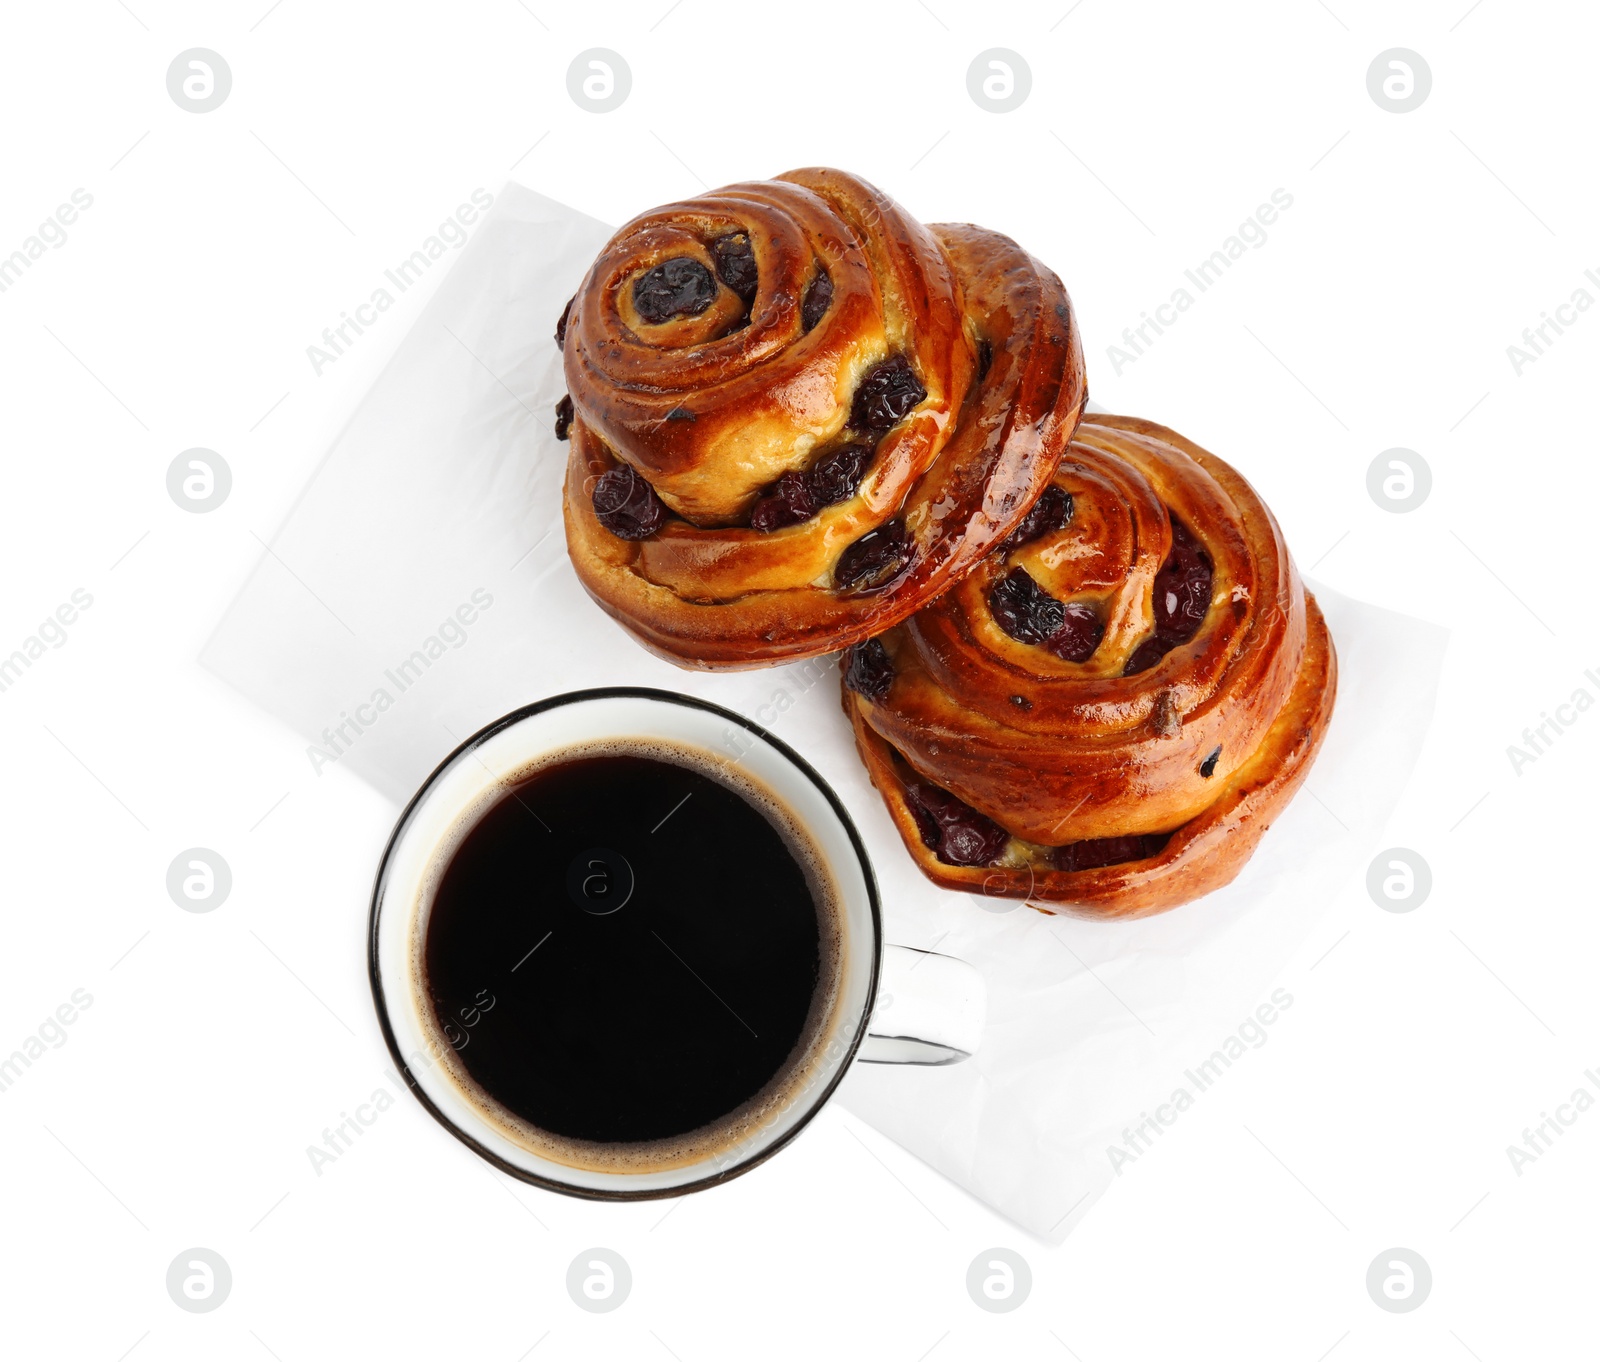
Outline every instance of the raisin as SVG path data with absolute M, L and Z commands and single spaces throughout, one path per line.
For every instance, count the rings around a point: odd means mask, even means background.
M 851 425 L 857 429 L 876 432 L 886 431 L 903 419 L 928 394 L 904 355 L 896 355 L 868 371 L 856 391 L 851 408 Z
M 565 305 L 558 319 L 555 331 L 555 340 L 559 348 L 563 349 L 571 311 L 576 301 L 576 294 Z
M 805 521 L 814 515 L 817 508 L 813 500 L 808 478 L 804 473 L 792 471 L 781 476 L 770 492 L 758 499 L 751 510 L 751 528 L 762 532 L 770 532 Z
M 855 493 L 874 451 L 870 445 L 852 444 L 832 451 L 806 472 L 793 471 L 786 473 L 755 502 L 751 516 L 751 528 L 766 532 L 798 523 L 810 518 L 823 508 L 844 500 Z
M 940 844 L 940 826 L 933 816 L 915 797 L 916 786 L 907 786 L 906 791 L 907 805 L 917 826 L 920 838 L 925 846 L 937 852 Z
M 1064 605 L 1064 622 L 1042 645 L 1047 651 L 1064 660 L 1074 662 L 1085 662 L 1096 650 L 1104 634 L 1104 625 L 1099 616 L 1090 606 L 1079 602 L 1069 602 Z
M 1010 835 L 997 824 L 985 819 L 986 826 L 972 822 L 962 822 L 943 829 L 938 855 L 944 861 L 958 865 L 973 866 L 986 866 L 992 863 L 1004 848 Z
M 993 356 L 993 348 L 990 340 L 984 339 L 979 341 L 978 356 L 977 380 L 981 382 L 987 375 L 991 367 Z
M 1042 644 L 1062 628 L 1065 618 L 1065 605 L 1044 591 L 1026 570 L 1015 568 L 991 590 L 989 605 L 996 622 L 1013 640 L 1032 645 Z
M 992 864 L 1004 849 L 1011 836 L 1006 829 L 947 791 L 928 783 L 912 782 L 905 787 L 906 798 L 924 844 L 946 863 L 961 866 L 984 866 Z
M 1221 755 L 1222 749 L 1219 745 L 1208 755 L 1199 767 L 1199 772 L 1202 777 L 1208 779 L 1213 776 Z
M 619 538 L 626 540 L 641 540 L 653 535 L 666 519 L 666 509 L 651 485 L 630 466 L 621 465 L 607 471 L 597 479 L 592 496 L 594 511 L 602 526 Z
M 814 504 L 819 508 L 845 500 L 856 492 L 873 454 L 872 446 L 864 444 L 851 444 L 832 451 L 809 470 L 808 479 Z
M 883 644 L 877 639 L 868 639 L 851 647 L 846 654 L 847 659 L 844 681 L 846 687 L 874 701 L 881 702 L 886 698 L 895 676 L 893 664 Z
M 1193 637 L 1203 621 L 1210 599 L 1213 570 L 1210 560 L 1186 526 L 1174 518 L 1172 522 L 1173 537 L 1171 550 L 1156 579 L 1152 602 L 1158 631 L 1180 642 Z
M 1189 529 L 1175 517 L 1171 517 L 1172 541 L 1168 556 L 1155 576 L 1151 595 L 1156 631 L 1135 649 L 1124 668 L 1124 675 L 1132 675 L 1152 667 L 1171 649 L 1194 638 L 1209 608 L 1213 579 L 1213 562 Z
M 758 270 L 749 235 L 744 232 L 734 232 L 715 239 L 711 244 L 718 275 L 722 282 L 744 302 L 748 308 L 756 295 L 758 286 Z
M 989 603 L 994 620 L 1004 632 L 1020 642 L 1041 647 L 1065 661 L 1084 662 L 1094 653 L 1104 634 L 1103 622 L 1091 606 L 1078 602 L 1063 603 L 1046 593 L 1025 569 L 1017 567 L 991 589 Z
M 1055 868 L 1061 871 L 1079 871 L 1145 859 L 1157 853 L 1165 846 L 1170 834 L 1135 834 L 1115 837 L 1086 840 L 1072 843 L 1056 848 L 1052 857 Z
M 909 564 L 915 552 L 915 544 L 902 522 L 894 519 L 863 536 L 844 550 L 834 569 L 835 586 L 842 590 L 867 590 L 881 587 L 902 573 Z
M 657 265 L 636 279 L 633 285 L 633 302 L 641 318 L 649 324 L 660 324 L 679 316 L 696 316 L 706 311 L 715 300 L 717 285 L 712 273 L 700 262 L 688 257 L 674 257 Z
M 802 299 L 801 316 L 803 330 L 808 332 L 818 324 L 827 311 L 832 301 L 833 289 L 831 277 L 825 268 L 819 266 L 818 272 L 807 287 Z
M 569 437 L 570 428 L 574 418 L 574 406 L 570 394 L 563 397 L 556 406 L 554 431 L 556 438 L 560 441 L 566 441 Z
M 1124 676 L 1130 676 L 1148 669 L 1156 664 L 1170 649 L 1168 644 L 1158 637 L 1153 636 L 1140 643 L 1130 655 L 1124 668 Z
M 1001 547 L 1005 551 L 1010 551 L 1045 534 L 1064 528 L 1071 521 L 1074 505 L 1072 495 L 1053 483 L 1039 497 L 1017 528 Z

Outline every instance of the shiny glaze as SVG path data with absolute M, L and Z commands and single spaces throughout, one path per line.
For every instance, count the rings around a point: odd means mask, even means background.
M 889 627 L 931 600 L 1012 531 L 1047 484 L 1078 420 L 1085 394 L 1082 351 L 1069 300 L 1057 277 L 1006 238 L 965 224 L 923 227 L 870 185 L 835 170 L 806 170 L 658 209 L 623 228 L 597 259 L 571 310 L 564 342 L 566 375 L 575 407 L 565 504 L 569 552 L 585 588 L 649 648 L 685 665 L 713 668 L 757 666 L 830 652 Z M 858 436 L 846 428 L 856 387 L 872 366 L 897 353 L 910 358 L 928 396 L 880 439 L 858 490 L 799 524 L 764 533 L 739 523 L 763 489 Z M 650 327 L 630 308 L 631 280 L 674 254 L 712 261 L 706 242 L 733 229 L 749 231 L 761 278 L 746 326 L 724 332 L 743 303 L 725 286 L 706 312 Z M 597 524 L 588 494 L 596 479 L 621 461 L 641 472 L 676 515 L 655 536 L 636 543 L 621 542 Z M 831 575 L 842 553 L 865 534 L 898 517 L 917 545 L 909 569 L 876 591 L 838 590 Z M 809 333 L 802 328 L 800 299 L 820 262 L 833 280 L 832 304 Z M 986 374 L 976 373 L 982 343 L 993 351 Z
M 1336 662 L 1321 613 L 1304 590 L 1275 520 L 1244 479 L 1217 457 L 1152 421 L 1097 415 L 1084 419 L 1054 479 L 1075 503 L 1070 524 L 1013 549 L 998 551 L 943 597 L 880 638 L 896 674 L 881 702 L 845 690 L 859 748 L 911 851 L 930 878 L 954 888 L 1064 903 L 1093 914 L 1132 915 L 1170 907 L 1232 880 L 1271 820 L 1301 782 L 1325 730 L 1336 688 Z M 1168 508 L 1190 527 L 1215 565 L 1211 605 L 1197 634 L 1141 674 L 1122 676 L 1127 658 L 1153 628 L 1150 587 L 1172 541 Z M 987 601 L 992 584 L 1021 565 L 1058 599 L 1087 603 L 1106 620 L 1106 635 L 1089 660 L 1073 664 L 1008 636 L 993 620 Z M 906 804 L 901 763 L 1000 823 L 1017 839 L 996 866 L 967 868 L 944 865 L 926 849 Z M 1054 870 L 1047 849 L 1082 840 L 1172 832 L 1164 850 L 1144 860 L 1072 872 Z

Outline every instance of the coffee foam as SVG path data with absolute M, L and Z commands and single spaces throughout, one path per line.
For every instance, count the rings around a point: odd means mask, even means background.
M 478 1117 L 504 1137 L 539 1157 L 570 1167 L 605 1173 L 655 1173 L 717 1159 L 724 1171 L 741 1161 L 728 1155 L 760 1144 L 763 1132 L 830 1076 L 849 1044 L 838 1041 L 846 958 L 841 893 L 819 845 L 788 805 L 772 788 L 715 751 L 656 737 L 611 737 L 577 743 L 543 753 L 499 777 L 485 768 L 485 782 L 454 817 L 428 857 L 426 874 L 411 905 L 408 962 L 409 999 L 432 1058 Z M 641 756 L 692 770 L 730 789 L 763 814 L 801 866 L 818 912 L 819 979 L 801 1035 L 789 1057 L 763 1088 L 735 1110 L 696 1130 L 654 1141 L 603 1143 L 552 1134 L 522 1119 L 482 1088 L 465 1068 L 434 1013 L 424 965 L 428 921 L 441 878 L 464 838 L 504 795 L 539 772 L 575 760 L 612 756 Z

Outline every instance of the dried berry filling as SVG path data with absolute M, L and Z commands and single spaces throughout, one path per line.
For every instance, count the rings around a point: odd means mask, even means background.
M 711 271 L 698 261 L 688 257 L 675 257 L 662 262 L 634 280 L 632 293 L 634 305 L 640 317 L 647 323 L 660 324 L 681 316 L 696 316 L 706 311 L 716 299 L 717 283 Z
M 1154 855 L 1164 848 L 1171 835 L 1164 834 L 1137 834 L 1073 842 L 1055 849 L 1051 857 L 1055 869 L 1062 871 L 1079 871 L 1144 859 Z
M 858 443 L 845 446 L 831 452 L 813 466 L 808 475 L 814 499 L 819 507 L 835 504 L 855 494 L 871 460 L 873 453 L 873 446 Z
M 1211 599 L 1214 564 L 1188 528 L 1174 516 L 1171 520 L 1172 544 L 1167 558 L 1155 576 L 1152 593 L 1155 632 L 1134 650 L 1125 666 L 1124 675 L 1132 675 L 1153 667 L 1167 652 L 1193 638 L 1204 620 Z
M 908 782 L 905 787 L 905 796 L 923 843 L 945 863 L 960 866 L 986 866 L 992 864 L 1003 851 L 1010 837 L 1007 830 L 946 790 L 926 782 Z
M 754 503 L 751 513 L 751 528 L 761 532 L 772 532 L 810 519 L 818 509 L 806 473 L 791 471 L 781 476 L 771 489 Z
M 858 387 L 852 403 L 850 423 L 855 429 L 881 433 L 893 427 L 927 396 L 926 390 L 904 355 L 896 355 L 869 370 Z
M 802 300 L 801 315 L 803 330 L 808 332 L 819 323 L 831 304 L 833 293 L 831 275 L 820 266 L 818 272 L 807 287 Z
M 1099 616 L 1090 606 L 1075 601 L 1065 604 L 1065 618 L 1062 627 L 1041 645 L 1054 656 L 1069 662 L 1085 662 L 1092 656 L 1104 635 L 1104 625 Z
M 893 664 L 883 644 L 877 639 L 868 639 L 847 649 L 844 683 L 847 688 L 877 702 L 882 702 L 887 696 L 895 676 Z
M 1063 660 L 1081 662 L 1091 656 L 1103 637 L 1104 625 L 1092 607 L 1076 602 L 1061 602 L 1045 592 L 1025 569 L 1017 567 L 991 589 L 989 604 L 995 621 L 1009 636 L 1023 643 L 1041 647 Z
M 619 465 L 603 474 L 597 479 L 592 495 L 593 508 L 601 525 L 615 536 L 625 540 L 642 540 L 657 532 L 666 519 L 666 508 L 648 482 L 628 465 Z
M 734 232 L 715 239 L 711 244 L 718 278 L 748 306 L 752 303 L 758 289 L 758 270 L 749 235 L 743 232 Z
M 873 449 L 869 444 L 851 444 L 830 452 L 808 470 L 787 472 L 757 500 L 752 508 L 751 525 L 756 531 L 769 532 L 803 522 L 825 507 L 843 501 L 855 493 L 871 460 Z
M 564 396 L 556 405 L 554 432 L 557 439 L 564 442 L 568 439 L 571 425 L 575 416 L 574 405 L 570 394 Z
M 843 551 L 834 569 L 835 586 L 842 590 L 869 590 L 883 586 L 900 575 L 910 563 L 915 551 L 915 543 L 901 521 L 888 522 L 858 539 Z
M 996 621 L 1009 636 L 1025 644 L 1038 645 L 1060 628 L 1064 620 L 1064 604 L 1045 593 L 1024 569 L 1017 568 L 995 585 L 990 594 L 990 607 Z
M 1205 759 L 1199 768 L 1199 774 L 1204 778 L 1208 779 L 1213 776 L 1221 756 L 1222 748 L 1218 745 Z
M 1066 527 L 1072 519 L 1074 504 L 1071 494 L 1053 483 L 1041 495 L 1013 533 L 1002 545 L 1003 550 L 1008 552 L 1043 535 Z
M 571 311 L 576 301 L 576 294 L 565 305 L 558 319 L 554 335 L 558 348 L 563 347 Z

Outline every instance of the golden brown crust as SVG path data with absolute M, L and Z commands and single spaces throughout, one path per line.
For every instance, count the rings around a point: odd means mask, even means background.
M 758 666 L 830 652 L 881 631 L 929 602 L 1011 532 L 1049 480 L 1080 415 L 1086 394 L 1081 346 L 1067 295 L 1056 276 L 1003 236 L 965 225 L 922 226 L 870 185 L 836 170 L 804 170 L 657 209 L 624 227 L 598 257 L 571 307 L 563 355 L 575 412 L 564 504 L 569 553 L 589 594 L 651 649 L 684 665 L 714 668 Z M 748 527 L 751 504 L 777 479 L 862 436 L 849 428 L 852 400 L 863 375 L 895 355 L 906 355 L 928 395 L 880 438 L 857 492 L 798 524 L 767 533 Z M 632 305 L 631 282 L 665 259 L 686 256 L 714 268 L 709 242 L 732 231 L 750 234 L 761 279 L 746 325 L 728 332 L 741 302 L 724 283 L 706 312 L 650 326 Z M 644 541 L 620 540 L 600 524 L 590 498 L 596 479 L 621 463 L 641 473 L 675 515 Z M 890 521 L 902 522 L 915 548 L 907 569 L 874 590 L 840 589 L 832 575 L 844 550 Z M 820 268 L 832 280 L 832 303 L 812 330 L 803 329 L 801 302 Z
M 1074 496 L 1070 525 L 1016 548 L 996 552 L 940 600 L 882 637 L 895 677 L 882 702 L 844 690 L 859 749 L 918 866 L 947 888 L 1047 901 L 1090 916 L 1138 916 L 1174 906 L 1229 882 L 1304 778 L 1326 728 L 1336 689 L 1336 660 L 1323 617 L 1300 581 L 1274 518 L 1242 477 L 1218 458 L 1160 425 L 1131 417 L 1086 417 L 1056 474 L 1055 484 Z M 1150 585 L 1172 542 L 1168 508 L 1197 536 L 1214 568 L 1210 604 L 1197 633 L 1145 672 L 1123 676 L 1128 657 L 1153 628 Z M 1001 631 L 987 602 L 994 583 L 1020 565 L 1056 599 L 1091 604 L 1107 626 L 1088 662 L 1067 662 Z M 920 778 L 949 791 L 1012 834 L 1013 840 L 993 867 L 945 864 L 924 843 L 906 797 L 906 782 Z M 1157 854 L 1093 869 L 1055 870 L 1052 847 L 1134 834 L 1171 834 Z

